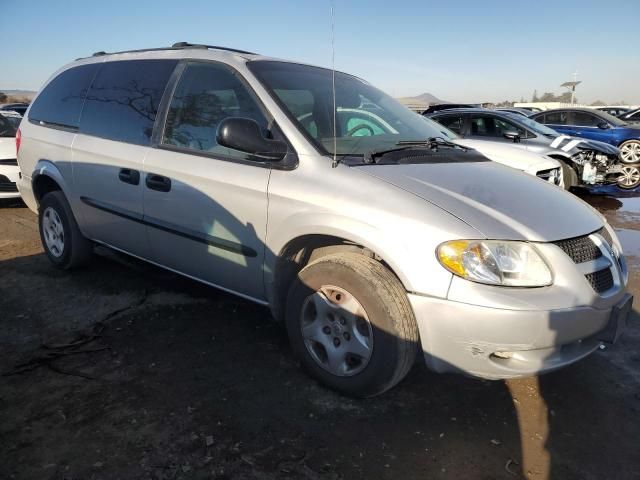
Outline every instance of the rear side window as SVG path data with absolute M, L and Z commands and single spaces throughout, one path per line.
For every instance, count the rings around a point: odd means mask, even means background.
M 567 112 L 549 112 L 545 114 L 545 124 L 562 125 L 567 125 Z
M 169 107 L 163 139 L 164 144 L 180 148 L 228 156 L 250 161 L 250 155 L 218 145 L 216 141 L 217 129 L 222 120 L 229 117 L 240 117 L 255 120 L 266 132 L 270 125 L 262 112 L 253 94 L 236 75 L 225 66 L 211 63 L 192 63 L 187 66 L 180 79 Z
M 50 81 L 34 102 L 29 113 L 29 120 L 43 122 L 52 125 L 76 129 L 78 125 L 85 95 L 100 64 L 89 64 L 66 70 Z
M 177 63 L 173 60 L 133 60 L 103 63 L 93 82 L 86 98 L 80 124 L 80 132 L 112 140 L 141 145 L 149 145 L 158 108 L 167 83 Z

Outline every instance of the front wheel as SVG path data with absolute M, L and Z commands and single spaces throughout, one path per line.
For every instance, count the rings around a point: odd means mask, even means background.
M 640 140 L 629 140 L 624 142 L 619 146 L 620 152 L 620 157 L 622 162 L 627 164 L 640 163 Z
M 637 165 L 624 165 L 620 174 L 617 179 L 617 184 L 620 188 L 627 189 L 634 189 L 640 185 L 640 171 Z
M 387 391 L 405 377 L 414 362 L 418 343 L 417 324 L 405 291 L 398 279 L 380 263 L 368 257 L 355 253 L 339 253 L 323 257 L 301 269 L 289 290 L 286 309 L 286 325 L 293 351 L 310 374 L 327 386 L 347 395 L 358 397 L 371 397 Z

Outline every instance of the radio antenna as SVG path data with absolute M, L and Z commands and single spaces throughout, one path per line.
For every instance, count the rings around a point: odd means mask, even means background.
M 331 24 L 331 40 L 332 62 L 332 89 L 333 111 L 333 157 L 332 168 L 336 168 L 338 164 L 337 157 L 337 137 L 336 114 L 336 98 L 335 75 L 335 45 L 334 38 L 335 40 L 334 23 L 334 0 L 330 0 Z

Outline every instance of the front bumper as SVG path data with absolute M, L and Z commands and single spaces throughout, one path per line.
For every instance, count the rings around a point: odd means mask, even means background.
M 529 376 L 557 369 L 579 360 L 597 349 L 609 324 L 613 306 L 605 309 L 589 307 L 578 307 L 554 310 L 512 310 L 474 305 L 410 294 L 409 298 L 416 316 L 426 363 L 432 369 L 438 372 L 457 372 L 488 379 L 499 379 Z
M 12 165 L 0 165 L 0 198 L 19 198 L 20 194 L 16 185 L 18 181 L 19 173 L 19 167 Z
M 453 276 L 446 299 L 416 294 L 408 294 L 418 324 L 422 347 L 427 365 L 437 372 L 458 372 L 489 379 L 498 379 L 528 376 L 556 369 L 575 362 L 597 349 L 601 342 L 616 340 L 631 304 L 625 289 L 628 277 L 626 263 L 623 257 L 614 257 L 613 249 L 605 248 L 604 237 L 596 233 L 588 236 L 602 251 L 602 256 L 595 260 L 577 264 L 557 245 L 550 243 L 535 244 L 537 248 L 554 268 L 554 282 L 551 286 L 536 288 L 511 288 L 482 285 Z M 612 274 L 610 285 L 598 293 L 588 280 L 589 272 L 608 266 Z

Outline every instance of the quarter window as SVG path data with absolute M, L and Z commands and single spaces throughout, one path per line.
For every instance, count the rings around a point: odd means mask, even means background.
M 248 160 L 252 157 L 249 154 L 221 146 L 216 141 L 218 127 L 222 120 L 231 117 L 241 117 L 255 120 L 267 135 L 269 124 L 253 95 L 238 77 L 222 64 L 194 63 L 187 66 L 181 77 L 171 102 L 167 117 L 163 139 L 164 144 L 182 148 Z
M 50 81 L 34 102 L 29 113 L 29 120 L 44 122 L 53 125 L 77 129 L 85 96 L 93 78 L 98 69 L 100 64 L 89 64 L 66 70 Z
M 177 63 L 173 60 L 133 60 L 127 61 L 105 62 L 99 71 L 87 95 L 81 118 L 80 132 L 86 134 L 123 142 L 141 145 L 149 145 L 158 108 L 167 83 Z

